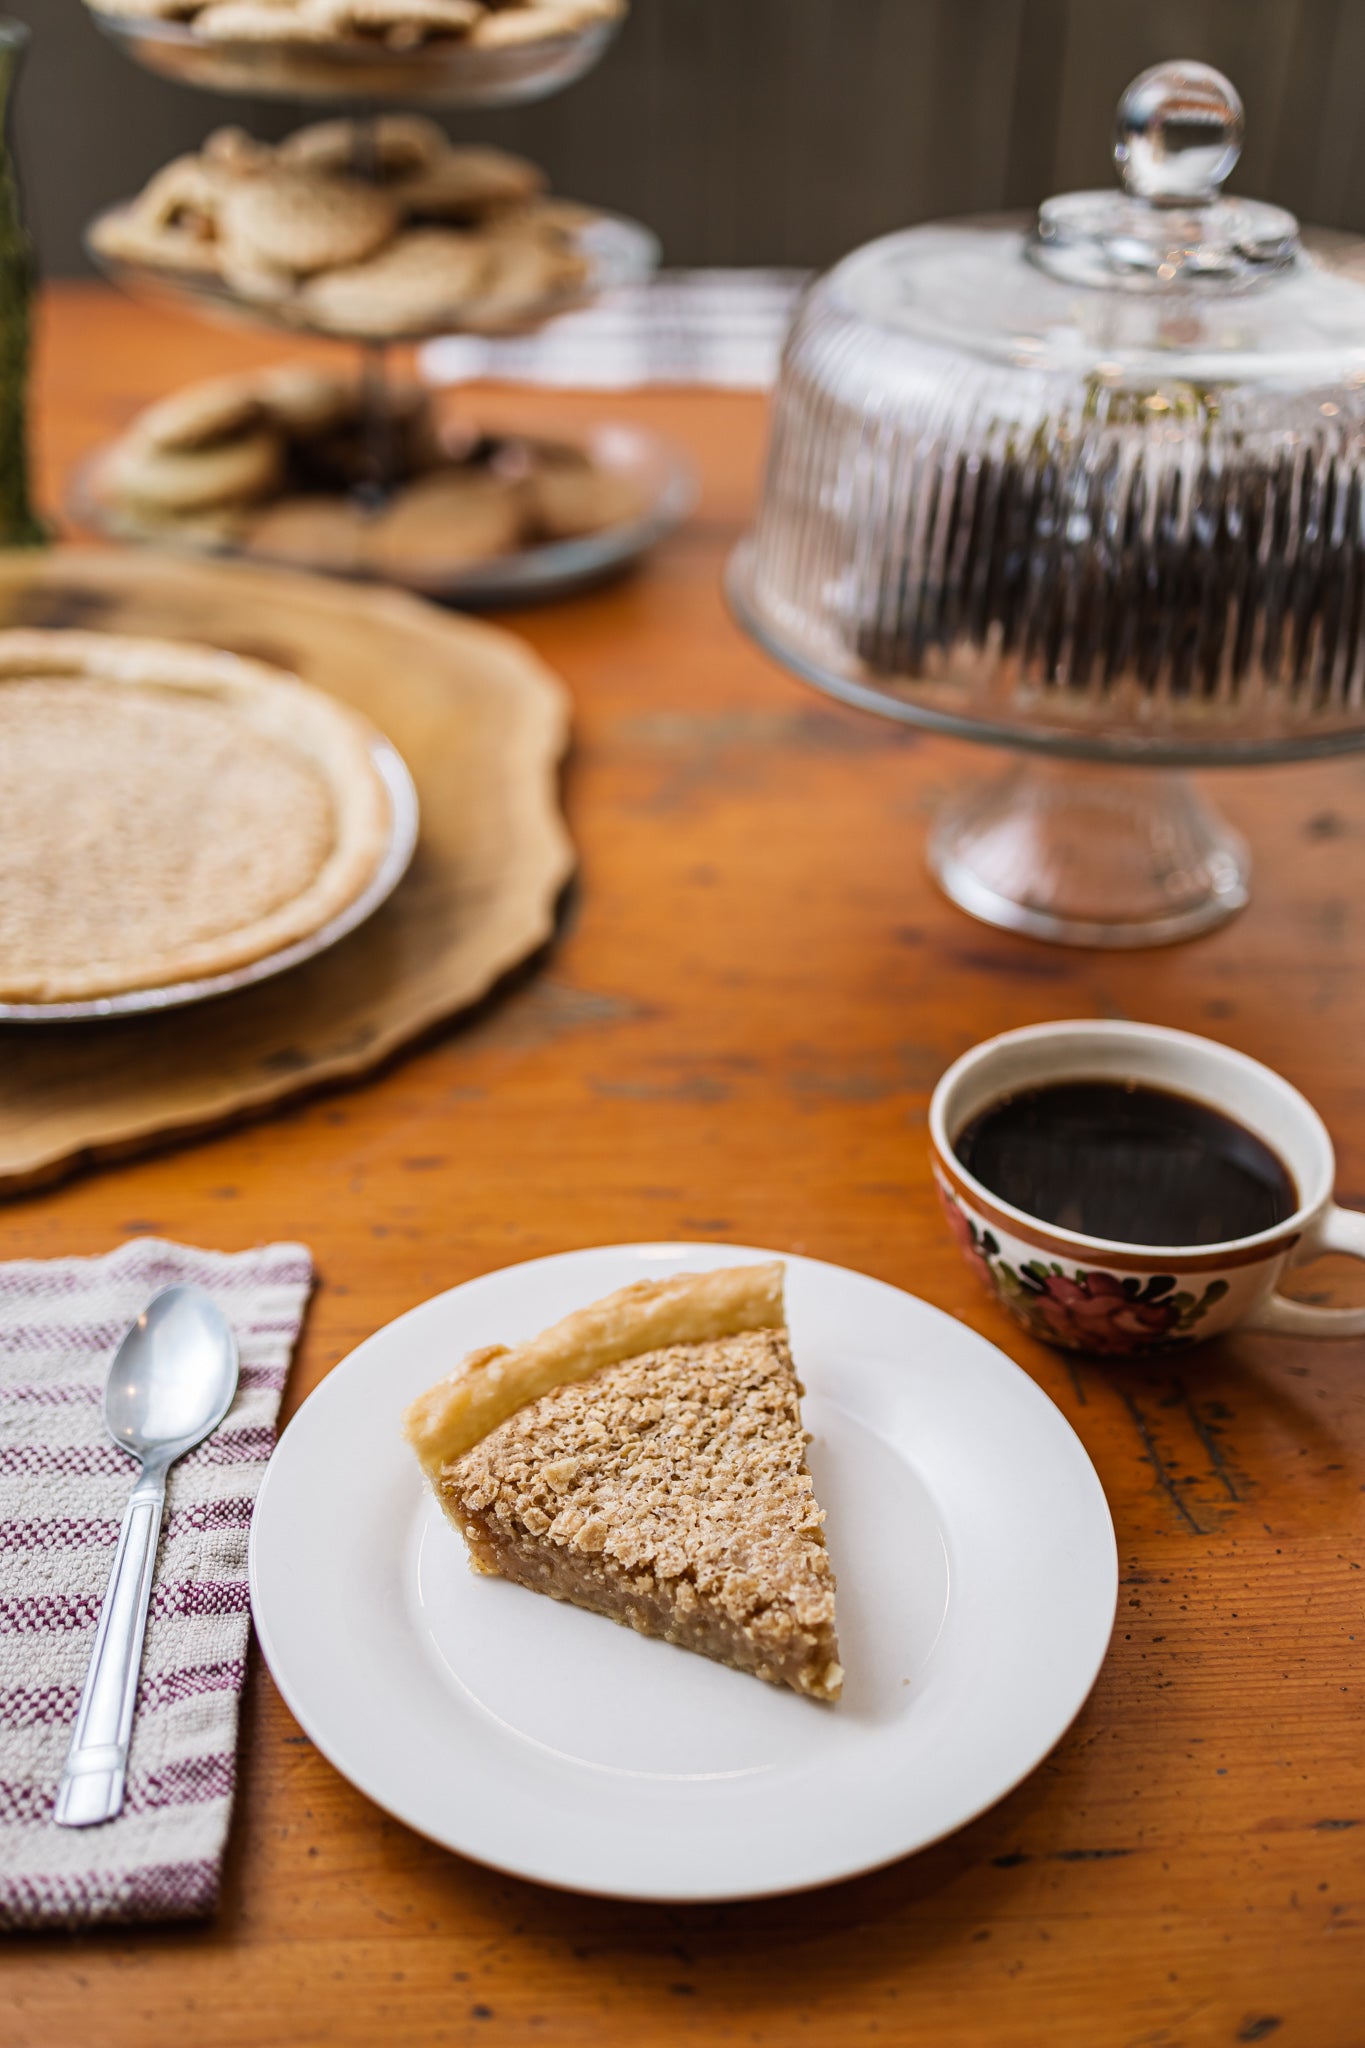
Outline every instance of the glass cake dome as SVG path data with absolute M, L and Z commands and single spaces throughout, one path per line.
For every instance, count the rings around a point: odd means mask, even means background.
M 1122 188 L 1048 199 L 1032 221 L 998 217 L 927 225 L 878 240 L 845 258 L 807 293 L 784 350 L 759 517 L 730 564 L 730 595 L 743 624 L 790 669 L 865 708 L 990 742 L 1127 768 L 1280 760 L 1365 746 L 1365 286 L 1350 274 L 1350 249 L 1306 248 L 1292 214 L 1221 192 L 1240 150 L 1243 111 L 1231 83 L 1205 65 L 1171 62 L 1141 75 L 1122 97 L 1114 152 Z M 1179 776 L 1125 777 L 1032 768 L 941 821 L 930 857 L 949 894 L 991 921 L 1078 943 L 1143 944 L 1206 929 L 1246 901 L 1246 849 Z

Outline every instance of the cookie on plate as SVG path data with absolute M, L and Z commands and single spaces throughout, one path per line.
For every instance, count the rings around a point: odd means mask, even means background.
M 245 264 L 298 277 L 365 261 L 394 237 L 401 213 L 387 194 L 355 178 L 305 166 L 278 166 L 236 182 L 224 192 L 218 210 L 218 230 L 225 252 Z
M 428 331 L 446 321 L 460 322 L 465 307 L 477 298 L 490 264 L 488 250 L 482 239 L 450 228 L 408 229 L 367 262 L 326 272 L 309 279 L 299 292 L 299 310 L 310 323 L 326 331 L 359 338 L 392 336 Z
M 114 445 L 99 467 L 98 488 L 125 503 L 161 513 L 196 513 L 210 507 L 251 503 L 271 495 L 283 476 L 283 450 L 278 433 L 262 425 L 209 446 L 159 447 L 135 434 Z
M 232 375 L 199 383 L 171 394 L 151 406 L 138 417 L 138 434 L 151 448 L 166 451 L 199 450 L 221 441 L 242 436 L 262 422 L 263 404 L 255 382 L 250 376 Z
M 287 136 L 277 147 L 276 156 L 281 163 L 328 171 L 353 170 L 361 156 L 367 153 L 381 182 L 425 168 L 449 150 L 443 130 L 427 116 L 385 113 L 364 124 L 347 116 L 311 123 Z
M 473 221 L 528 203 L 544 191 L 548 181 L 540 168 L 521 156 L 490 146 L 447 147 L 425 162 L 394 178 L 393 193 L 411 217 Z
M 439 573 L 494 559 L 518 548 L 525 518 L 519 487 L 489 472 L 451 470 L 424 477 L 400 490 L 384 513 L 377 518 L 368 539 L 368 559 L 381 574 L 388 566 Z

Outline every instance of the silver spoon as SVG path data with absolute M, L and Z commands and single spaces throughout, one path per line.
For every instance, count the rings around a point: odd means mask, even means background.
M 114 1817 L 123 1805 L 125 1770 L 169 1466 L 219 1427 L 232 1403 L 238 1379 L 238 1349 L 232 1328 L 213 1300 L 195 1287 L 180 1285 L 161 1291 L 126 1333 L 110 1368 L 104 1399 L 105 1425 L 116 1443 L 141 1462 L 141 1472 L 126 1509 L 54 1812 L 58 1826 L 92 1826 Z

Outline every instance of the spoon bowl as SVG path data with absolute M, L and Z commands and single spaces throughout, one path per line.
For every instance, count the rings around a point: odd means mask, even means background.
M 231 1327 L 211 1297 L 194 1287 L 178 1284 L 159 1293 L 126 1332 L 110 1369 L 104 1396 L 105 1425 L 115 1442 L 139 1460 L 162 1455 L 169 1463 L 219 1426 L 234 1399 L 238 1375 L 237 1348 Z

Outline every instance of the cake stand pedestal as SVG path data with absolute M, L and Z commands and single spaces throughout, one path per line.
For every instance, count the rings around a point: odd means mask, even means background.
M 1226 921 L 1249 901 L 1250 857 L 1246 843 L 1183 773 L 1166 769 L 1109 767 L 1037 759 L 1020 762 L 950 801 L 937 818 L 929 839 L 928 865 L 947 896 L 979 921 L 1053 942 L 1086 947 L 1135 948 L 1192 938 Z

